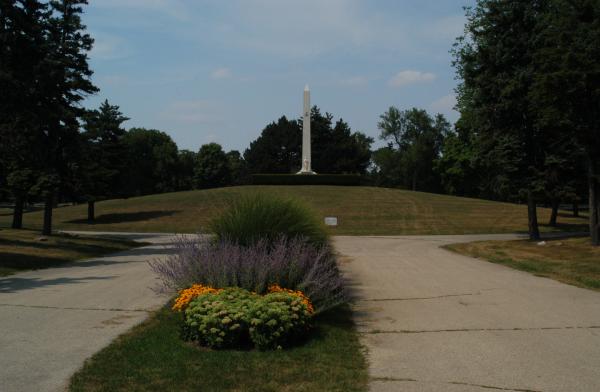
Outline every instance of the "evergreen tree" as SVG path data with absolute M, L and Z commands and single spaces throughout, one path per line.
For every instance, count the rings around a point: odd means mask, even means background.
M 50 48 L 47 37 L 50 12 L 46 3 L 33 0 L 12 1 L 0 1 L 0 92 L 0 147 L 0 164 L 3 168 L 5 185 L 10 189 L 14 204 L 12 228 L 22 228 L 23 207 L 41 170 L 45 166 L 40 157 L 46 147 L 44 143 L 43 120 L 40 111 L 46 101 L 42 93 L 40 86 L 44 79 L 46 70 L 44 62 L 49 55 Z
M 85 27 L 81 22 L 82 5 L 88 4 L 86 0 L 59 0 L 49 2 L 51 14 L 47 21 L 47 37 L 48 53 L 43 62 L 43 74 L 39 81 L 39 91 L 42 97 L 42 106 L 38 109 L 41 119 L 44 150 L 39 157 L 44 166 L 37 187 L 44 199 L 44 220 L 42 233 L 50 236 L 52 229 L 52 212 L 59 188 L 65 189 L 73 185 L 68 182 L 74 169 L 74 162 L 79 153 L 80 144 L 79 133 L 79 119 L 85 115 L 85 110 L 79 104 L 87 95 L 99 91 L 90 80 L 93 71 L 89 68 L 87 54 L 92 48 L 93 40 L 85 31 Z
M 297 120 L 288 120 L 284 115 L 276 122 L 272 122 L 265 127 L 258 138 L 251 143 L 248 149 L 244 152 L 244 158 L 251 173 L 278 173 L 287 174 L 296 172 L 300 169 L 302 134 Z
M 348 124 L 341 119 L 334 124 L 332 114 L 328 113 L 322 114 L 318 107 L 313 106 L 311 110 L 311 121 L 312 169 L 319 173 L 353 173 L 364 174 L 370 163 L 371 154 L 370 149 L 373 139 L 359 132 L 353 132 Z M 302 129 L 302 119 L 289 120 L 284 116 L 277 121 L 267 125 L 260 135 L 243 154 L 250 173 L 297 173 L 301 167 Z
M 107 198 L 124 195 L 120 188 L 120 178 L 126 164 L 126 147 L 122 139 L 126 132 L 121 125 L 129 119 L 121 113 L 118 106 L 110 105 L 106 99 L 101 105 L 99 109 L 88 112 L 84 119 L 83 146 L 82 169 L 79 174 L 80 190 L 83 194 L 88 204 L 88 222 L 93 222 L 95 218 L 95 202 Z

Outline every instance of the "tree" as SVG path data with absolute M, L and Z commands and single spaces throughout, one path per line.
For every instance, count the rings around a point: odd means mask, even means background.
M 370 147 L 374 140 L 359 132 L 353 132 L 347 122 L 340 118 L 333 126 L 333 115 L 329 113 L 322 114 L 318 106 L 313 106 L 311 112 L 312 169 L 319 173 L 364 174 L 369 166 L 371 157 Z M 302 119 L 298 119 L 298 125 L 301 131 L 303 124 Z
M 472 130 L 466 126 L 459 120 L 455 125 L 455 131 L 449 133 L 445 138 L 441 148 L 441 155 L 438 159 L 435 166 L 435 171 L 439 174 L 442 188 L 445 193 L 452 195 L 475 197 L 480 197 L 479 185 L 480 181 L 480 176 L 476 166 L 476 147 Z
M 176 189 L 179 190 L 189 190 L 193 189 L 193 185 L 194 171 L 197 157 L 195 152 L 187 150 L 180 150 L 178 154 L 177 163 L 177 168 L 174 174 L 177 180 Z
M 394 170 L 398 181 L 393 185 L 422 191 L 430 191 L 434 192 L 440 189 L 440 182 L 438 174 L 434 169 L 436 162 L 440 155 L 442 145 L 445 137 L 450 131 L 450 125 L 443 115 L 430 116 L 426 111 L 415 108 L 409 110 L 401 111 L 394 107 L 390 107 L 381 117 L 377 127 L 381 130 L 380 139 L 388 141 L 388 151 L 383 155 L 383 150 L 378 154 L 380 163 L 384 162 L 381 158 L 392 153 L 398 156 L 394 158 L 385 160 L 389 163 L 393 162 L 401 167 Z M 391 168 L 386 168 L 385 164 L 381 167 L 382 173 L 391 172 Z
M 88 204 L 88 222 L 93 222 L 95 218 L 95 202 L 104 199 L 124 194 L 120 191 L 120 176 L 125 167 L 126 157 L 126 147 L 122 139 L 126 132 L 122 125 L 128 118 L 121 113 L 118 106 L 110 105 L 106 99 L 97 110 L 89 111 L 84 118 L 83 147 L 82 169 L 79 174 L 80 190 L 83 194 Z
M 581 149 L 587 173 L 590 218 L 589 222 L 592 245 L 600 246 L 600 45 L 600 3 L 595 0 L 553 0 L 548 11 L 543 16 L 536 43 L 539 47 L 533 60 L 537 70 L 533 82 L 532 96 L 536 101 L 537 121 L 543 126 L 552 125 L 554 130 L 553 137 L 559 136 L 559 140 L 568 139 L 575 142 Z M 578 161 L 580 155 L 570 156 L 570 163 L 579 171 Z
M 231 180 L 231 172 L 229 164 L 229 158 L 220 145 L 216 143 L 202 145 L 197 155 L 196 164 L 194 174 L 194 183 L 196 188 L 201 189 L 220 187 L 229 184 Z
M 178 165 L 178 148 L 169 135 L 159 130 L 140 128 L 132 128 L 122 137 L 127 151 L 127 166 L 122 179 L 122 186 L 127 196 L 136 196 L 175 191 L 177 187 L 177 180 L 175 175 Z
M 82 5 L 88 4 L 86 0 L 63 0 L 49 2 L 51 13 L 47 20 L 47 41 L 48 53 L 43 62 L 43 75 L 37 82 L 43 105 L 37 110 L 41 118 L 44 151 L 38 158 L 43 162 L 44 167 L 37 185 L 44 197 L 44 220 L 42 233 L 50 236 L 52 229 L 52 210 L 59 187 L 65 188 L 71 185 L 64 182 L 67 178 L 72 178 L 73 162 L 78 153 L 79 143 L 79 120 L 86 112 L 79 104 L 88 95 L 99 91 L 91 82 L 92 71 L 89 67 L 87 53 L 92 49 L 93 39 L 85 31 L 85 27 L 81 22 Z
M 370 149 L 373 139 L 359 132 L 353 132 L 348 124 L 341 118 L 333 125 L 333 115 L 329 113 L 322 114 L 318 107 L 312 106 L 311 114 L 312 169 L 320 173 L 353 173 L 364 174 L 370 163 L 371 154 Z M 299 171 L 301 166 L 302 126 L 302 119 L 289 120 L 284 116 L 277 121 L 266 126 L 259 138 L 252 142 L 244 154 L 244 158 L 251 173 L 295 173 Z
M 50 47 L 48 43 L 48 22 L 50 15 L 47 4 L 37 1 L 17 1 L 13 0 L 0 2 L 0 92 L 0 140 L 0 165 L 3 169 L 6 185 L 11 190 L 14 201 L 13 228 L 21 228 L 22 224 L 23 206 L 40 171 L 45 165 L 40 159 L 46 148 L 42 126 L 43 122 L 40 113 L 40 108 L 44 108 L 44 97 L 39 85 L 44 81 L 46 69 L 44 62 L 50 54 Z
M 250 182 L 248 168 L 246 162 L 238 150 L 232 150 L 227 153 L 228 163 L 230 169 L 231 177 L 231 185 L 244 185 Z
M 31 193 L 32 189 L 36 182 L 35 177 L 35 173 L 30 169 L 25 168 L 18 170 L 12 170 L 6 180 L 8 189 L 10 189 L 15 201 L 13 217 L 11 228 L 16 229 L 21 229 L 23 221 L 22 220 L 24 208 L 24 205 Z
M 544 151 L 545 129 L 538 127 L 530 98 L 534 68 L 532 58 L 535 51 L 535 39 L 540 23 L 540 17 L 545 11 L 548 1 L 488 0 L 478 0 L 475 7 L 468 10 L 464 36 L 459 39 L 455 48 L 455 64 L 461 83 L 458 91 L 459 109 L 470 119 L 472 128 L 477 130 L 478 159 L 486 173 L 486 186 L 503 197 L 514 195 L 527 200 L 529 238 L 539 239 L 536 205 L 537 200 L 544 191 Z
M 251 173 L 291 173 L 296 172 L 300 169 L 301 153 L 301 128 L 296 120 L 288 120 L 284 115 L 276 122 L 272 122 L 265 127 L 258 138 L 251 143 L 248 149 L 244 152 L 244 158 Z

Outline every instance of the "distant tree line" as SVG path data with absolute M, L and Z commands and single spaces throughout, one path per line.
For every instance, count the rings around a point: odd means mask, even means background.
M 550 225 L 556 225 L 559 205 L 570 202 L 577 216 L 579 204 L 588 200 L 592 243 L 600 244 L 600 2 L 592 0 L 479 0 L 468 10 L 464 35 L 458 39 L 452 51 L 460 85 L 457 89 L 459 120 L 452 126 L 442 114 L 433 115 L 419 108 L 402 109 L 392 106 L 381 115 L 377 127 L 386 146 L 372 151 L 373 139 L 350 128 L 348 123 L 314 106 L 311 110 L 312 168 L 319 173 L 361 174 L 374 185 L 524 203 L 528 205 L 530 238 L 539 239 L 537 205 L 552 206 Z M 32 0 L 7 0 L 0 3 L 0 199 L 14 202 L 13 227 L 21 228 L 24 206 L 31 201 L 44 203 L 44 234 L 51 234 L 52 208 L 60 201 L 86 202 L 90 222 L 95 219 L 95 201 L 175 191 L 247 184 L 255 173 L 296 173 L 301 167 L 302 119 L 280 118 L 267 125 L 245 151 L 226 151 L 217 143 L 204 144 L 196 151 L 180 150 L 168 134 L 155 129 L 123 128 L 128 119 L 117 106 L 104 101 L 97 110 L 86 110 L 80 105 L 85 96 L 99 92 L 92 83 L 87 54 L 94 43 L 81 22 L 83 0 L 40 1 Z

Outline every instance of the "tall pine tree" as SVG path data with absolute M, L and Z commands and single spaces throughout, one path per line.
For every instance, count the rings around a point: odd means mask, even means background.
M 122 125 L 128 118 L 121 113 L 118 106 L 110 105 L 107 99 L 101 105 L 99 109 L 88 112 L 84 118 L 84 131 L 82 135 L 83 143 L 82 149 L 81 170 L 78 175 L 81 191 L 88 204 L 88 222 L 93 222 L 95 218 L 95 202 L 111 197 L 124 195 L 119 193 L 120 185 L 119 181 L 126 162 L 125 158 L 127 151 L 123 139 L 126 132 Z
M 72 176 L 73 164 L 78 154 L 79 142 L 79 119 L 85 115 L 85 111 L 79 104 L 89 94 L 95 93 L 98 89 L 93 85 L 90 79 L 93 72 L 89 67 L 87 53 L 92 49 L 93 39 L 85 31 L 86 27 L 81 22 L 82 6 L 87 4 L 87 0 L 55 0 L 50 2 L 51 15 L 48 21 L 48 40 L 49 54 L 43 63 L 45 73 L 41 90 L 45 102 L 41 111 L 44 127 L 44 153 L 41 157 L 46 167 L 40 178 L 38 188 L 44 199 L 44 220 L 42 233 L 50 236 L 52 229 L 52 210 L 59 190 L 72 185 L 67 182 Z

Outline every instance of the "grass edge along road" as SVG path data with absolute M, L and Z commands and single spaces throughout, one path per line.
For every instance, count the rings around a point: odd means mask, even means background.
M 367 187 L 313 186 L 239 186 L 204 190 L 177 192 L 98 202 L 96 207 L 97 219 L 93 225 L 86 222 L 87 205 L 82 204 L 54 209 L 55 229 L 71 230 L 196 233 L 206 231 L 206 225 L 210 219 L 226 209 L 230 202 L 243 195 L 264 192 L 278 196 L 296 198 L 302 201 L 317 212 L 320 217 L 333 216 L 338 217 L 339 227 L 329 228 L 330 235 L 403 235 L 507 233 L 527 231 L 527 207 L 522 205 L 386 188 Z M 550 227 L 543 224 L 549 220 L 550 209 L 538 208 L 541 231 L 587 231 L 587 221 L 586 217 L 577 218 L 561 213 L 558 227 Z M 33 229 L 41 228 L 43 211 L 35 211 L 24 215 L 24 226 Z M 0 217 L 0 227 L 9 227 L 11 215 L 4 212 Z
M 144 245 L 133 241 L 58 234 L 48 237 L 40 236 L 37 231 L 25 230 L 0 229 L 0 277 L 24 271 L 56 267 L 78 260 L 90 258 L 126 250 Z
M 205 392 L 214 391 L 241 391 L 240 387 L 249 392 L 288 391 L 366 391 L 368 379 L 367 364 L 348 305 L 330 310 L 315 319 L 316 330 L 306 343 L 289 349 L 263 352 L 254 350 L 209 350 L 179 339 L 180 315 L 166 307 L 151 315 L 149 319 L 118 338 L 107 347 L 92 357 L 71 379 L 70 391 L 182 391 L 201 390 Z
M 481 259 L 531 273 L 537 276 L 545 277 L 576 286 L 600 291 L 600 249 L 591 245 L 588 237 L 569 238 L 546 240 L 544 245 L 540 246 L 538 242 L 525 240 L 499 241 L 480 241 L 468 243 L 451 244 L 443 248 L 465 255 Z

